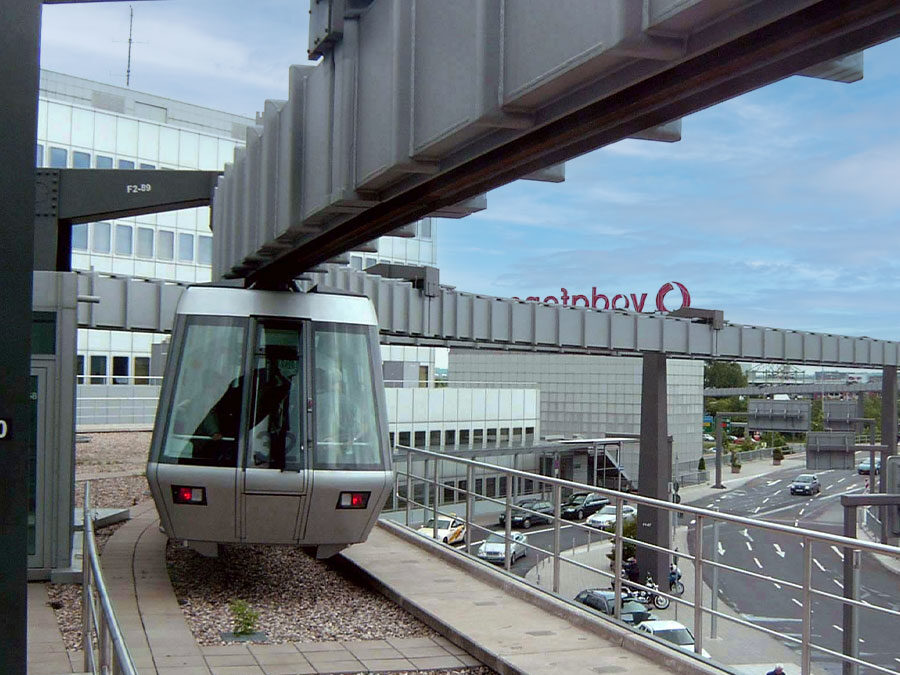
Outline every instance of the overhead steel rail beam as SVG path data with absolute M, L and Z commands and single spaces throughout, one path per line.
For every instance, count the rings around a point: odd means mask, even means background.
M 672 358 L 712 359 L 868 368 L 881 368 L 900 364 L 900 342 L 725 323 L 720 329 L 702 321 L 660 314 L 645 314 L 536 303 L 465 293 L 438 285 L 429 292 L 417 289 L 410 282 L 385 278 L 335 265 L 325 265 L 322 272 L 311 273 L 303 285 L 367 295 L 375 305 L 382 342 L 389 344 L 492 349 L 534 352 L 635 356 L 661 352 Z M 92 304 L 79 303 L 78 320 L 81 327 L 160 332 L 171 331 L 172 309 L 183 286 L 151 281 L 78 272 L 78 296 L 99 296 L 100 302 Z
M 900 4 L 892 0 L 781 0 L 722 3 L 718 0 L 580 3 L 527 3 L 527 10 L 513 3 L 482 3 L 475 12 L 468 3 L 414 3 L 375 0 L 345 21 L 317 67 L 292 67 L 288 102 L 267 102 L 263 128 L 251 129 L 246 150 L 239 151 L 217 186 L 215 231 L 225 235 L 215 247 L 214 270 L 262 284 L 282 282 L 414 219 L 478 196 L 493 188 L 794 74 L 900 35 Z M 331 2 L 315 2 L 316 8 L 330 8 Z
M 769 385 L 723 388 L 707 388 L 703 390 L 703 397 L 762 396 L 772 394 L 829 394 L 861 392 L 881 392 L 882 388 L 881 383 L 854 383 L 827 382 L 821 383 Z

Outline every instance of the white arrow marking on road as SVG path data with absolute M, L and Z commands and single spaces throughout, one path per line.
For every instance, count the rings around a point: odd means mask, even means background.
M 805 511 L 805 507 L 799 510 L 798 515 L 803 515 L 804 511 Z
M 755 563 L 759 569 L 763 569 L 763 567 L 758 558 L 754 557 L 753 559 Z
M 840 549 L 836 546 L 831 546 L 831 549 L 839 556 L 842 561 L 844 560 L 844 556 Z
M 748 533 L 748 528 L 743 528 L 745 529 L 741 530 L 741 534 L 746 537 L 750 542 L 754 541 L 753 537 Z
M 834 624 L 831 626 L 840 632 L 843 632 L 843 628 L 835 624 Z
M 773 582 L 773 583 L 777 590 L 778 588 L 779 590 L 783 587 L 777 583 Z
M 795 598 L 791 598 L 792 602 L 801 607 L 802 607 L 802 603 L 798 600 Z
M 813 558 L 813 563 L 818 567 L 821 572 L 825 572 L 827 571 L 817 559 Z
M 781 558 L 785 558 L 785 553 L 777 543 L 775 543 L 774 546 L 777 556 L 778 554 Z
M 751 551 L 752 553 L 752 546 L 750 542 L 745 542 L 746 545 L 748 549 L 748 551 Z
M 725 549 L 720 540 L 717 544 L 718 554 L 720 556 L 724 556 L 725 552 Z
M 842 589 L 844 588 L 843 583 L 836 579 L 832 579 L 832 581 Z

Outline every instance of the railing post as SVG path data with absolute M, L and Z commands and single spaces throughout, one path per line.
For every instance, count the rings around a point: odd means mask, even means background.
M 712 574 L 711 609 L 712 611 L 710 625 L 710 639 L 717 639 L 717 618 L 716 614 L 718 601 L 718 566 L 714 564 Z M 720 522 L 717 518 L 713 525 L 712 559 L 714 563 L 718 563 L 719 559 L 719 536 Z
M 694 651 L 698 654 L 702 654 L 703 633 L 702 628 L 702 619 L 703 615 L 702 608 L 703 584 L 702 570 L 703 548 L 703 521 L 702 516 L 697 515 L 695 522 L 695 538 L 694 547 L 695 551 L 694 562 L 694 624 L 695 642 Z
M 473 512 L 473 504 L 472 489 L 474 473 L 472 465 L 466 465 L 466 496 L 465 519 L 465 541 L 466 553 L 471 555 L 471 523 Z
M 93 651 L 92 628 L 92 620 L 93 608 L 91 588 L 91 568 L 86 545 L 82 557 L 82 609 L 83 665 L 85 671 L 94 672 L 95 668 Z M 90 482 L 86 482 L 85 487 L 83 509 L 83 529 L 84 537 L 88 536 L 88 526 L 90 495 Z
M 413 498 L 412 471 L 412 455 L 409 449 L 407 449 L 406 456 L 406 503 L 405 507 L 406 515 L 406 526 L 410 527 L 411 499 Z
M 553 572 L 552 589 L 554 593 L 559 593 L 560 579 L 560 548 L 561 504 L 561 489 L 558 484 L 554 484 L 552 490 L 554 510 L 553 549 Z
M 511 497 L 508 490 L 507 493 L 505 503 L 505 518 L 504 522 L 505 526 L 505 569 L 509 572 L 511 565 Z
M 621 497 L 616 497 L 616 514 L 614 544 L 614 579 L 613 583 L 614 589 L 614 615 L 616 619 L 621 619 L 622 591 L 623 535 L 623 524 L 622 520 L 623 500 Z
M 803 556 L 802 607 L 802 641 L 801 664 L 801 675 L 810 675 L 811 655 L 810 643 L 811 637 L 811 610 L 812 542 L 807 537 L 803 537 L 802 542 L 804 551 Z

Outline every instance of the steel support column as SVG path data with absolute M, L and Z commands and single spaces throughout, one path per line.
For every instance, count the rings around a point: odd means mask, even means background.
M 888 457 L 897 453 L 897 366 L 884 366 L 882 380 L 882 414 L 881 435 L 883 448 L 881 452 L 881 471 L 879 475 L 879 482 L 878 493 L 886 493 L 886 470 Z M 887 544 L 889 535 L 886 510 L 883 506 L 879 511 L 879 517 L 882 523 L 881 542 Z M 870 464 L 870 483 L 874 488 L 875 472 L 875 466 Z
M 667 430 L 667 387 L 666 354 L 658 352 L 648 352 L 643 355 L 640 445 L 639 466 L 639 494 L 662 500 L 668 500 L 668 486 L 671 475 L 672 459 Z M 669 512 L 665 510 L 639 505 L 637 536 L 639 540 L 662 547 L 671 548 L 671 533 Z M 653 576 L 662 589 L 668 576 L 670 555 L 665 553 L 638 547 L 637 553 L 638 567 L 643 577 L 649 571 Z
M 5 125 L 0 137 L 0 195 L 0 222 L 4 244 L 3 263 L 0 267 L 0 287 L 3 291 L 4 329 L 0 335 L 0 420 L 4 421 L 0 444 L 0 549 L 0 632 L 3 636 L 0 652 L 0 672 L 13 675 L 26 673 L 26 631 L 28 531 L 27 527 L 28 491 L 21 488 L 29 484 L 27 472 L 29 454 L 33 452 L 33 402 L 29 398 L 32 300 L 35 144 L 37 125 L 41 4 L 39 0 L 4 1 L 0 19 L 0 61 L 4 74 Z

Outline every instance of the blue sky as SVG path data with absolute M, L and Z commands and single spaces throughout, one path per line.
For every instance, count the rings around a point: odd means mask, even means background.
M 568 162 L 565 184 L 517 182 L 489 193 L 487 211 L 459 221 L 440 221 L 438 262 L 443 282 L 467 291 L 504 296 L 558 296 L 562 286 L 570 293 L 646 294 L 649 307 L 662 284 L 679 280 L 690 290 L 693 306 L 721 309 L 734 322 L 900 340 L 900 318 L 895 297 L 900 288 L 900 129 L 896 123 L 900 102 L 900 45 L 895 41 L 866 51 L 864 80 L 849 85 L 796 76 L 683 119 L 682 141 L 672 144 L 628 140 Z M 307 0 L 133 2 L 135 14 L 132 88 L 250 116 L 269 98 L 285 98 L 288 64 L 307 63 Z M 45 5 L 41 64 L 46 68 L 124 86 L 128 28 L 128 3 L 100 3 L 92 5 Z

